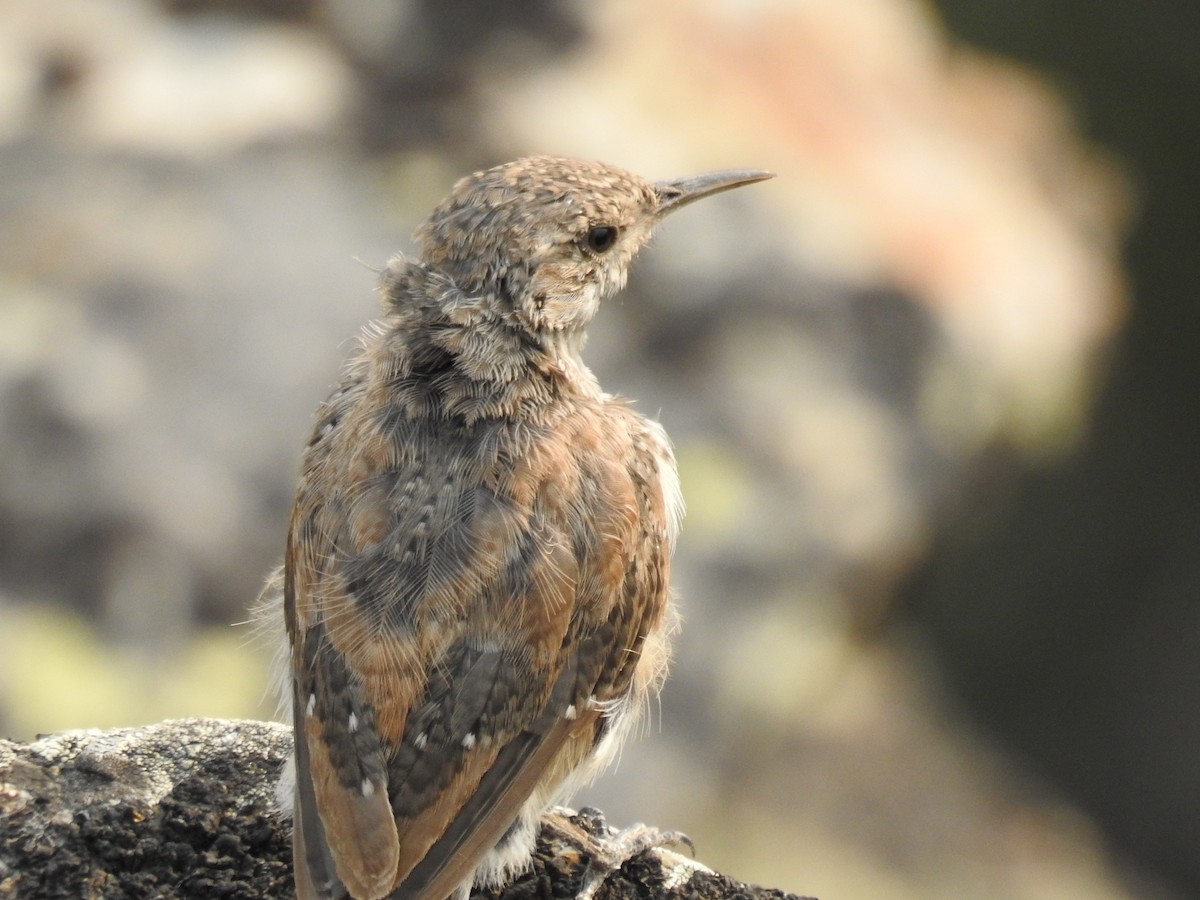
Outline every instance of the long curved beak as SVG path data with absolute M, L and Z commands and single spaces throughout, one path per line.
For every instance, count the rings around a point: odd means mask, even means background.
M 695 201 L 727 190 L 773 178 L 775 173 L 762 170 L 750 169 L 733 169 L 656 182 L 654 186 L 660 197 L 660 203 L 656 211 L 658 216 L 662 217 Z

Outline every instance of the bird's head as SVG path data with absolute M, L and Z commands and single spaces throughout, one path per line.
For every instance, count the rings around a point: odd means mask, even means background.
M 599 302 L 623 287 L 630 264 L 662 217 L 697 199 L 773 176 L 759 170 L 734 170 L 652 183 L 618 168 L 601 163 L 535 155 L 463 177 L 417 232 L 423 262 L 453 279 L 459 288 L 470 295 L 491 298 L 527 330 L 539 335 L 580 333 L 595 315 Z

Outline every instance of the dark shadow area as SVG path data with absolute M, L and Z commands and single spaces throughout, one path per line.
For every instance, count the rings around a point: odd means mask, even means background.
M 1025 477 L 993 517 L 942 537 L 940 550 L 909 590 L 916 616 L 933 637 L 952 684 L 1005 741 L 1093 812 L 1117 848 L 1164 874 L 1190 895 L 1200 894 L 1200 716 L 1200 555 L 1200 420 L 1195 412 L 1200 390 L 1200 252 L 1200 195 L 1195 152 L 1200 145 L 1200 7 L 1186 3 L 1142 4 L 939 0 L 951 28 L 967 40 L 1031 63 L 1058 80 L 1072 97 L 1086 132 L 1118 153 L 1133 176 L 1140 208 L 1126 256 L 1133 283 L 1134 312 L 1121 340 L 1085 446 L 1062 467 Z

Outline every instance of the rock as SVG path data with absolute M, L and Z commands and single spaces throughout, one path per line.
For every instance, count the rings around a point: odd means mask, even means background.
M 0 897 L 74 898 L 287 897 L 292 891 L 290 824 L 274 805 L 273 786 L 292 747 L 291 727 L 269 722 L 191 718 L 107 731 L 81 730 L 45 736 L 29 744 L 0 740 Z M 668 850 L 653 850 L 634 857 L 608 878 L 602 889 L 604 897 L 784 898 L 795 896 L 738 883 Z M 491 896 L 496 899 L 574 897 L 590 857 L 583 845 L 559 829 L 542 828 L 534 870 Z M 612 833 L 597 810 L 571 813 L 571 823 L 600 840 Z

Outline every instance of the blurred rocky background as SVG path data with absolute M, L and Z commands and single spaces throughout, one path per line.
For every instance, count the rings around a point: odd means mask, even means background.
M 670 222 L 594 329 L 588 357 L 603 383 L 660 416 L 677 443 L 689 513 L 675 571 L 686 624 L 652 733 L 626 751 L 619 770 L 580 796 L 619 824 L 642 820 L 690 833 L 704 861 L 739 878 L 829 898 L 1176 898 L 1200 894 L 1200 452 L 1195 155 L 1200 132 L 1200 11 L 1181 4 L 876 0 L 663 0 L 657 4 L 394 0 L 6 0 L 0 4 L 0 731 L 9 736 L 197 715 L 270 716 L 266 651 L 239 626 L 281 549 L 296 464 L 312 412 L 375 306 L 374 273 L 460 174 L 532 151 L 598 157 L 655 178 L 739 165 L 775 169 L 778 180 L 701 204 Z

